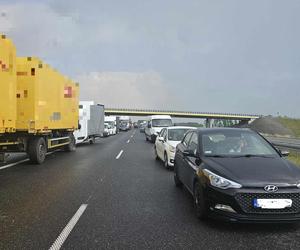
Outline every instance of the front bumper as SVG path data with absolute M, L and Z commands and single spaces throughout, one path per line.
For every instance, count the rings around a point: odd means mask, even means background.
M 214 218 L 231 222 L 270 223 L 275 222 L 284 223 L 300 221 L 300 193 L 298 189 L 294 189 L 286 190 L 286 192 L 268 193 L 260 189 L 248 189 L 244 188 L 240 189 L 221 190 L 207 185 L 204 192 L 209 211 L 209 216 Z M 260 198 L 282 198 L 286 197 L 292 199 L 293 203 L 291 208 L 279 209 L 269 209 L 253 208 L 252 201 L 253 197 Z M 236 212 L 224 211 L 216 208 L 217 203 L 218 204 L 229 206 Z M 245 199 L 246 200 L 241 200 L 241 196 Z
M 173 167 L 174 165 L 175 153 L 171 152 L 169 152 L 168 160 L 169 162 L 168 161 L 169 166 Z

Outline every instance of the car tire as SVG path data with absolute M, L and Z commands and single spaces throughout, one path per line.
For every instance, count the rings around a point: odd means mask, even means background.
M 194 204 L 197 218 L 201 220 L 206 219 L 207 217 L 208 210 L 207 207 L 204 197 L 203 190 L 200 183 L 198 182 L 196 182 L 194 186 Z
M 95 144 L 95 140 L 96 142 L 95 137 L 91 137 L 89 141 L 90 144 Z
M 164 154 L 164 167 L 169 170 L 170 168 L 168 161 L 168 157 L 166 151 Z
M 155 160 L 158 161 L 159 159 L 156 148 L 155 146 L 154 149 Z
M 183 185 L 183 184 L 179 178 L 177 173 L 178 172 L 174 170 L 174 182 L 176 187 L 182 187 Z

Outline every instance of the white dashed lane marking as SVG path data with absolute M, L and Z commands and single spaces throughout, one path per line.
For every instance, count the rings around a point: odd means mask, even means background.
M 117 156 L 116 159 L 118 160 L 121 156 L 123 154 L 123 150 L 121 150 Z
M 71 232 L 82 215 L 86 209 L 88 205 L 86 204 L 82 204 L 72 218 L 65 227 L 61 233 L 52 245 L 49 250 L 58 250 L 60 249 L 67 238 L 68 236 Z

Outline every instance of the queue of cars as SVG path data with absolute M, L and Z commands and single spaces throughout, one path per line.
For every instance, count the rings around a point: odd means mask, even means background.
M 199 128 L 169 126 L 165 125 L 160 131 L 156 131 L 156 135 L 154 147 L 155 158 L 163 161 L 165 168 L 174 168 L 174 182 L 177 188 L 184 186 L 193 197 L 196 214 L 199 219 L 211 217 L 233 222 L 295 222 L 300 221 L 300 168 L 284 158 L 289 154 L 276 148 L 260 134 L 249 129 L 233 128 Z M 148 121 L 151 125 L 156 124 L 151 117 Z

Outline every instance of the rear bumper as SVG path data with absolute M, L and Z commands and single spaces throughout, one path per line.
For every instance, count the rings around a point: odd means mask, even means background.
M 169 158 L 168 156 L 169 162 L 168 161 L 169 165 L 169 166 L 173 167 L 174 165 L 175 153 L 169 152 Z

